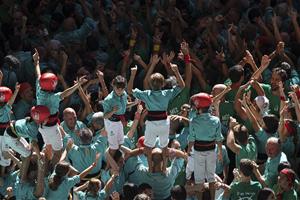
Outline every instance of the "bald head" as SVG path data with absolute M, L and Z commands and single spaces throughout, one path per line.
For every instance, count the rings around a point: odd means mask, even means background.
M 69 107 L 67 108 L 63 111 L 63 115 L 70 114 L 75 114 L 76 116 L 76 113 L 74 109 Z
M 75 110 L 72 108 L 66 108 L 63 112 L 63 117 L 64 121 L 70 130 L 74 130 L 76 125 L 77 117 Z
M 226 89 L 226 85 L 224 84 L 218 84 L 214 85 L 214 86 L 212 90 L 212 93 L 213 97 L 217 96 L 219 94 L 224 90 Z

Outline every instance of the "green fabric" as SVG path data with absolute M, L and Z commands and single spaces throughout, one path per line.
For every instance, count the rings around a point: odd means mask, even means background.
M 5 123 L 10 121 L 12 116 L 10 115 L 12 115 L 11 111 L 12 107 L 8 104 L 5 104 L 4 106 L 0 108 L 0 123 Z
M 266 154 L 264 153 L 266 153 L 265 148 L 265 144 L 266 146 L 267 140 L 271 137 L 278 137 L 278 133 L 277 132 L 273 134 L 269 134 L 265 132 L 261 127 L 260 129 L 256 134 L 257 143 L 258 153 Z
M 256 161 L 257 155 L 257 149 L 256 145 L 255 140 L 252 136 L 249 136 L 248 141 L 249 142 L 245 145 L 241 145 L 241 150 L 240 148 L 239 154 L 237 154 L 235 155 L 236 161 L 236 167 L 239 168 L 240 164 L 240 160 L 243 159 L 249 159 L 253 161 Z
M 169 102 L 168 109 L 168 113 L 172 115 L 178 114 L 181 110 L 181 106 L 184 104 L 189 102 L 190 94 L 190 89 L 186 87 L 184 88 L 183 88 L 181 92 L 173 99 Z
M 222 161 L 218 161 L 220 160 L 216 159 L 216 174 L 223 174 L 223 171 L 225 167 L 229 165 L 230 162 L 226 148 L 223 144 L 222 147 L 222 159 L 223 157 Z M 218 148 L 215 148 L 216 153 L 218 153 Z
M 234 116 L 235 115 L 234 106 L 233 102 L 224 101 L 226 102 L 221 102 L 219 106 L 219 110 L 220 118 L 222 124 L 227 127 L 228 125 L 228 123 L 230 116 Z
M 80 200 L 105 200 L 105 199 L 107 196 L 106 192 L 104 191 L 106 190 L 102 190 L 98 192 L 96 197 L 94 197 L 90 194 L 86 192 L 82 192 L 82 191 L 77 192 L 78 198 Z
M 117 115 L 121 115 L 125 114 L 126 110 L 127 100 L 127 96 L 128 96 L 126 92 L 124 90 L 124 92 L 121 96 L 117 96 L 113 90 L 104 100 L 102 104 L 103 105 L 104 113 L 107 113 L 112 111 L 114 109 L 112 108 L 116 106 L 118 107 L 118 111 L 114 113 Z
M 274 115 L 279 116 L 280 103 L 280 99 L 279 97 L 272 94 L 271 86 L 266 84 L 261 84 L 261 85 L 263 88 L 266 96 L 269 100 L 270 105 L 269 106 L 271 115 L 272 114 L 276 114 Z
M 142 91 L 138 89 L 137 88 L 133 90 L 133 96 L 138 99 L 142 100 L 145 104 L 147 110 L 150 111 L 166 111 L 168 107 L 169 102 L 177 96 L 182 90 L 180 87 L 176 87 L 172 89 L 153 91 L 155 90 L 146 90 Z
M 289 190 L 291 191 L 283 192 L 282 196 L 282 200 L 298 200 L 298 196 L 296 191 L 293 189 Z M 274 185 L 273 189 L 276 195 L 278 194 L 279 190 L 280 189 L 278 184 Z
M 77 145 L 77 146 L 81 144 L 81 141 L 78 135 L 77 135 L 81 129 L 87 128 L 86 127 L 86 125 L 82 122 L 77 120 L 75 126 L 74 130 L 70 130 L 67 125 L 65 121 L 62 122 L 61 125 L 62 126 L 64 130 L 67 134 L 64 138 L 63 141 L 65 147 L 66 143 L 67 145 L 68 139 L 72 138 L 72 141 L 73 139 L 75 145 Z
M 19 137 L 29 138 L 31 140 L 36 140 L 37 142 L 38 129 L 38 125 L 33 121 L 30 122 L 25 119 L 20 119 L 22 120 L 17 120 L 15 123 L 15 129 Z
M 192 117 L 190 121 L 189 130 L 188 141 L 192 142 L 197 140 L 206 141 L 223 141 L 223 137 L 221 133 L 221 123 L 218 117 L 213 116 L 209 113 L 204 113 L 202 114 L 198 114 L 194 117 Z
M 265 181 L 268 186 L 268 187 L 272 188 L 277 182 L 278 172 L 278 167 L 279 163 L 286 161 L 287 161 L 287 159 L 286 155 L 282 152 L 275 157 L 273 158 L 268 158 L 266 163 L 265 165 L 265 169 L 263 177 L 265 178 Z
M 250 181 L 250 183 L 242 182 L 234 182 L 229 186 L 231 187 L 230 192 L 230 199 L 233 200 L 245 199 L 250 200 L 256 200 L 258 192 L 262 189 L 262 187 L 260 183 L 255 181 Z

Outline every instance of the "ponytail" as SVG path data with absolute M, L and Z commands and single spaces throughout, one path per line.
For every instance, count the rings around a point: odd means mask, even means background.
M 69 163 L 68 163 L 64 161 L 57 163 L 57 164 L 55 168 L 55 172 L 53 176 L 50 179 L 48 183 L 50 189 L 54 191 L 56 191 L 57 190 L 59 186 L 62 182 L 64 178 L 64 176 L 66 176 L 69 171 L 70 167 Z

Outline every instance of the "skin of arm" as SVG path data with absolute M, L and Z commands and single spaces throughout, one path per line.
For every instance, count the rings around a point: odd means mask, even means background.
M 185 87 L 185 83 L 183 79 L 182 78 L 182 77 L 179 72 L 178 67 L 177 65 L 171 64 L 171 68 L 175 75 L 178 82 L 179 87 L 182 89 Z
M 37 79 L 39 79 L 41 75 L 41 73 L 39 63 L 39 54 L 36 48 L 35 51 L 35 52 L 33 56 L 34 63 Z
M 192 66 L 191 62 L 186 62 L 185 65 L 185 87 L 190 88 L 192 77 Z M 190 56 L 189 53 L 189 47 L 187 43 L 186 42 L 182 42 L 184 43 L 181 43 L 181 50 L 185 57 L 186 56 Z
M 117 176 L 116 174 L 112 174 L 112 175 L 108 181 L 107 182 L 105 186 L 104 187 L 105 192 L 108 193 L 109 193 L 109 192 L 112 188 L 114 181 Z
M 7 103 L 10 107 L 12 106 L 16 98 L 20 88 L 20 85 L 17 83 L 15 87 L 15 90 L 12 96 Z
M 194 66 L 192 66 L 192 71 L 199 83 L 202 90 L 206 88 L 207 88 L 208 85 L 206 81 L 203 76 L 203 74 L 199 69 Z
M 97 154 L 96 155 L 95 162 L 87 168 L 82 172 L 79 174 L 79 176 L 81 180 L 87 175 L 88 175 L 89 172 L 95 167 L 96 167 L 100 156 L 100 153 L 99 153 Z
M 130 78 L 128 84 L 127 90 L 128 94 L 130 94 L 131 96 L 132 92 L 134 80 L 137 72 L 137 66 L 136 66 L 132 68 L 131 69 L 131 73 Z
M 62 100 L 63 99 L 69 96 L 78 89 L 80 85 L 81 85 L 87 81 L 88 80 L 84 79 L 84 77 L 80 77 L 79 81 L 71 87 L 70 87 L 62 92 L 60 96 Z
M 40 159 L 38 159 L 38 171 L 36 187 L 34 192 L 34 196 L 38 198 L 42 196 L 44 192 L 44 181 L 45 169 L 44 165 L 45 167 L 45 161 L 44 156 Z
M 147 71 L 146 75 L 144 79 L 143 84 L 145 90 L 150 88 L 149 83 L 150 77 L 153 72 L 155 68 L 155 67 L 159 61 L 160 60 L 157 54 L 156 54 L 152 55 L 152 56 L 150 60 L 150 64 L 148 65 L 150 65 Z
M 241 146 L 236 143 L 235 140 L 234 134 L 232 128 L 234 127 L 231 127 L 228 132 L 227 139 L 226 143 L 228 148 L 236 154 L 239 154 L 241 147 Z M 231 117 L 230 122 L 231 123 L 232 123 L 231 119 L 232 119 Z
M 244 107 L 246 111 L 246 115 L 247 115 L 249 120 L 251 121 L 254 131 L 257 132 L 261 129 L 261 127 L 258 122 L 257 120 L 250 109 L 247 103 L 246 104 L 245 96 L 245 94 L 242 102 L 243 106 Z
M 96 74 L 98 78 L 102 91 L 103 95 L 103 99 L 104 98 L 107 96 L 108 96 L 109 93 L 104 79 L 104 75 L 103 72 L 102 72 L 98 70 L 97 70 Z

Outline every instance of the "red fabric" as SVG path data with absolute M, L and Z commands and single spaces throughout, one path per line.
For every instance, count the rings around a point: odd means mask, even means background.
M 10 89 L 7 87 L 1 86 L 0 89 L 0 102 L 3 103 L 7 103 L 12 96 L 13 94 L 11 90 L 12 89 Z
M 54 91 L 56 87 L 58 78 L 57 77 L 55 74 L 51 73 L 43 73 L 40 78 L 39 80 L 41 89 L 48 91 Z
M 46 106 L 40 105 L 38 105 L 31 108 L 31 116 L 33 119 L 39 123 L 42 123 L 43 122 L 50 117 L 50 111 L 48 107 Z

